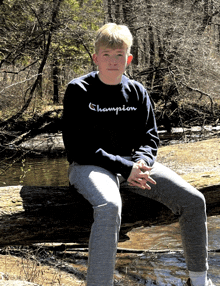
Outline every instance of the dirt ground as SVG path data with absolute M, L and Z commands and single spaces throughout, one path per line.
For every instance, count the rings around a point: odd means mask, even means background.
M 75 286 L 84 285 L 82 276 L 81 279 L 77 278 L 77 273 L 69 273 L 65 261 L 60 261 L 55 258 L 52 253 L 47 253 L 47 257 L 41 258 L 37 257 L 34 252 L 26 251 L 26 257 L 22 257 L 16 256 L 10 254 L 6 255 L 0 255 L 0 282 L 2 278 L 3 281 L 14 280 L 19 280 L 32 282 L 41 285 L 47 286 L 52 285 L 56 286 L 67 285 L 73 285 Z M 80 266 L 79 273 L 86 273 L 86 266 L 84 267 Z M 77 269 L 77 259 L 75 259 L 74 263 L 74 269 Z M 61 267 L 65 268 L 65 271 L 62 271 Z M 67 266 L 70 268 L 71 265 Z

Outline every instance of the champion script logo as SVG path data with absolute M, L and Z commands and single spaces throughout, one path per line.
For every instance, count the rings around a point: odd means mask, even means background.
M 117 116 L 119 112 L 124 112 L 135 111 L 138 109 L 135 107 L 128 107 L 130 106 L 126 107 L 124 104 L 122 107 L 108 107 L 100 108 L 100 106 L 98 105 L 96 105 L 90 102 L 89 106 L 90 110 L 98 112 L 115 112 Z

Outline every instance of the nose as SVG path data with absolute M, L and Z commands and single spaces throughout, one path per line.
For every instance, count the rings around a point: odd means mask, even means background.
M 113 65 L 117 64 L 117 57 L 116 56 L 112 56 L 112 58 L 111 56 L 109 60 L 110 64 L 115 64 Z

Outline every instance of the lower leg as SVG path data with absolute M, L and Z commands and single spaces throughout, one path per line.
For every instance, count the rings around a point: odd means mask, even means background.
M 184 208 L 183 212 L 179 220 L 181 229 L 181 233 L 182 241 L 183 246 L 188 270 L 195 273 L 207 271 L 208 269 L 208 243 L 207 222 L 205 200 L 202 194 L 198 194 L 198 195 L 191 198 L 193 205 Z
M 203 272 L 208 270 L 208 240 L 207 227 L 206 204 L 203 194 L 189 184 L 174 172 L 162 165 L 157 163 L 154 170 L 152 172 L 152 177 L 157 181 L 156 189 L 156 193 L 158 192 L 162 203 L 168 207 L 176 214 L 180 216 L 179 222 L 180 224 L 182 241 L 187 265 L 189 271 L 198 272 Z M 153 191 L 154 186 L 152 186 Z
M 120 225 L 120 214 L 117 207 L 111 204 L 106 204 L 94 208 L 94 221 L 91 232 L 89 246 L 89 260 L 87 276 L 87 286 L 101 286 L 105 285 L 112 286 L 114 281 L 113 277 L 115 265 L 115 262 Z

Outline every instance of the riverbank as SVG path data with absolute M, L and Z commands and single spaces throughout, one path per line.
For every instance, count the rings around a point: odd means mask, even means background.
M 158 155 L 158 161 L 163 164 L 170 168 L 176 172 L 187 181 L 194 186 L 198 188 L 215 185 L 220 185 L 220 137 L 215 137 L 217 138 L 208 139 L 191 143 L 186 143 L 164 146 L 159 148 Z
M 158 151 L 158 161 L 176 172 L 192 185 L 198 188 L 220 184 L 220 125 L 211 130 L 210 127 L 203 128 L 199 127 L 189 128 L 188 129 L 176 128 L 172 134 L 167 132 L 160 132 L 160 138 L 162 143 Z M 61 133 L 55 134 L 45 134 L 37 136 L 33 141 L 33 139 L 22 144 L 21 147 L 36 154 L 65 155 L 64 147 Z
M 220 160 L 220 130 L 220 125 L 217 128 L 211 131 L 207 128 L 200 129 L 196 128 L 185 130 L 177 127 L 172 134 L 164 131 L 160 132 L 161 145 L 159 148 L 157 160 L 173 170 L 194 186 L 199 188 L 207 186 L 220 184 L 219 180 Z M 34 138 L 24 142 L 16 148 L 10 145 L 11 150 L 14 154 L 14 161 L 19 161 L 8 169 L 6 173 L 2 172 L 0 180 L 8 184 L 10 180 L 14 182 L 13 178 L 8 178 L 17 172 L 17 178 L 31 175 L 35 175 L 35 184 L 38 176 L 38 166 L 40 172 L 39 176 L 42 181 L 42 172 L 48 177 L 44 180 L 50 182 L 55 175 L 57 180 L 57 173 L 65 177 L 66 171 L 61 169 L 68 168 L 65 153 L 61 132 L 57 133 L 47 133 L 35 136 Z M 8 161 L 4 160 L 6 168 L 11 165 L 10 155 Z M 28 185 L 36 185 L 29 179 Z M 25 163 L 19 163 L 23 157 Z M 47 165 L 47 170 L 44 172 L 44 165 Z M 58 172 L 54 175 L 54 167 Z M 18 179 L 16 184 L 20 184 Z M 32 168 L 28 168 L 29 164 Z M 51 180 L 47 180 L 50 176 Z M 28 172 L 29 169 L 32 171 Z

